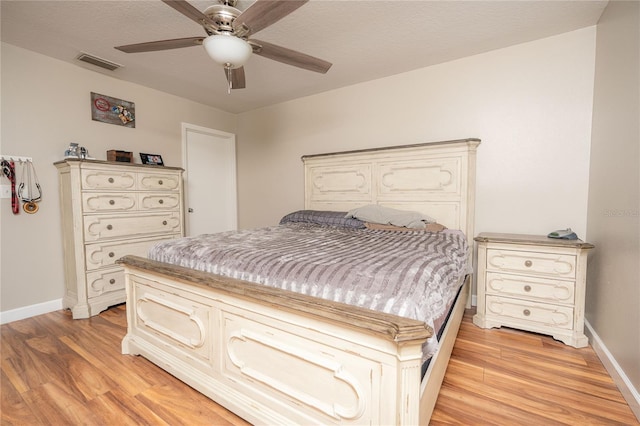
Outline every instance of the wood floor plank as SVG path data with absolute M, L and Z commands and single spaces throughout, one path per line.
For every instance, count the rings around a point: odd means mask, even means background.
M 136 398 L 118 389 L 114 389 L 90 401 L 87 405 L 99 420 L 98 425 L 118 425 L 127 426 L 150 425 L 169 425 L 163 419 Z
M 214 404 L 203 395 L 196 392 L 191 392 L 191 388 L 185 389 L 181 392 L 182 398 L 176 399 L 173 393 L 177 387 L 188 386 L 181 383 L 177 383 L 172 386 L 159 386 L 151 388 L 138 396 L 139 400 L 158 415 L 169 424 L 197 424 L 204 418 L 209 419 L 210 424 L 222 426 L 245 425 L 250 425 L 240 418 Z
M 85 340 L 79 339 L 75 336 L 63 336 L 60 340 L 89 363 L 96 369 L 103 372 L 113 380 L 118 382 L 120 387 L 127 393 L 134 396 L 146 389 L 152 386 L 154 382 L 147 381 L 142 375 L 138 373 L 139 370 L 133 367 L 137 366 L 132 357 L 115 356 L 109 356 L 105 357 L 103 352 L 100 347 L 92 346 L 86 347 L 82 345 Z M 122 371 L 132 371 L 124 379 L 122 376 Z
M 8 378 L 4 373 L 4 368 L 0 373 L 0 380 L 2 383 L 2 391 L 0 394 L 0 412 L 2 412 L 2 424 L 7 424 L 24 425 L 33 424 L 36 417 L 35 413 L 30 409 L 22 397 L 21 392 L 14 388 Z
M 119 305 L 87 320 L 73 320 L 68 311 L 60 311 L 0 326 L 2 350 L 0 369 L 1 393 L 1 425 L 248 425 L 244 421 L 142 357 L 121 355 L 121 342 L 126 332 L 126 306 Z M 466 311 L 431 421 L 431 425 L 640 425 L 591 348 L 575 349 L 545 336 L 505 328 L 488 330 L 480 329 L 472 324 L 473 311 Z
M 54 380 L 49 381 L 49 382 L 30 390 L 22 395 L 25 401 L 37 417 L 37 423 L 48 425 L 75 425 L 91 423 L 97 424 L 97 420 L 88 408 L 86 404 L 86 400 L 79 399 L 77 394 L 71 391 L 66 383 L 61 383 Z

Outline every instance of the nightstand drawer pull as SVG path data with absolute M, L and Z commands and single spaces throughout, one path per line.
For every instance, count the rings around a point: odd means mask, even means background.
M 115 253 L 113 252 L 109 252 L 108 255 L 111 259 L 112 258 L 115 256 Z
M 532 289 L 530 285 L 525 285 L 524 287 L 524 291 L 526 292 L 530 292 Z
M 111 199 L 110 201 L 109 199 L 109 204 L 112 205 L 116 204 L 115 203 L 115 200 Z
M 524 308 L 523 313 L 525 316 L 529 316 L 531 315 L 531 311 L 529 309 L 525 309 Z
M 532 265 L 533 264 L 531 260 L 526 260 L 524 264 L 527 267 L 531 267 Z
M 109 283 L 113 285 L 114 283 L 115 285 L 116 280 L 112 278 L 112 279 L 109 280 Z
M 159 204 L 163 204 L 164 202 L 164 200 L 163 199 L 159 199 L 158 202 Z
M 108 182 L 110 183 L 114 183 L 114 178 L 110 177 L 109 179 L 108 177 Z
M 158 180 L 158 184 L 161 185 L 163 185 L 163 180 Z
M 114 227 L 110 224 L 106 226 L 107 231 L 108 230 L 112 230 L 113 228 Z
M 163 225 L 167 225 L 168 222 L 166 220 L 162 222 Z

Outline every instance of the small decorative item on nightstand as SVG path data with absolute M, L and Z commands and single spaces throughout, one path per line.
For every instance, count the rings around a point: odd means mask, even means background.
M 486 233 L 482 233 L 474 239 L 478 244 L 477 312 L 473 319 L 474 324 L 483 328 L 488 328 L 505 326 L 550 335 L 568 345 L 579 348 L 588 345 L 588 339 L 584 333 L 584 316 L 587 252 L 595 246 L 580 240 L 570 240 L 554 239 L 543 236 Z

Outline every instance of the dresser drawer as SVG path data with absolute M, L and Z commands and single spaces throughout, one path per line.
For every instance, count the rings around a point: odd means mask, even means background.
M 181 180 L 181 176 L 178 174 L 141 172 L 137 175 L 138 183 L 138 190 L 163 191 L 176 191 L 180 188 Z
M 118 242 L 89 244 L 85 246 L 85 251 L 86 267 L 87 271 L 94 271 L 98 269 L 110 266 L 115 264 L 116 260 L 126 255 L 134 255 L 143 257 L 147 257 L 148 249 L 154 244 L 161 241 L 180 237 L 180 234 L 176 234 L 165 237 L 141 240 L 137 240 L 132 242 Z
M 491 272 L 486 272 L 486 293 L 494 295 L 522 298 L 544 302 L 568 304 L 573 305 L 574 301 L 575 285 L 574 281 L 565 281 L 533 277 L 506 274 Z
M 82 189 L 93 190 L 133 190 L 136 186 L 136 173 L 116 170 L 101 170 L 83 169 L 81 172 L 81 185 Z
M 120 215 L 103 216 L 97 215 L 84 217 L 85 242 L 96 241 L 118 238 L 142 236 L 156 234 L 162 234 L 177 233 L 181 231 L 180 212 L 165 212 L 163 213 L 149 213 L 142 215 Z
M 511 320 L 516 320 L 517 322 L 529 324 L 534 327 L 544 327 L 566 329 L 570 330 L 573 329 L 573 307 L 568 307 L 549 304 L 531 302 L 523 300 L 486 295 L 486 314 L 487 318 L 498 317 L 498 321 L 502 320 L 506 325 Z
M 94 298 L 110 292 L 120 291 L 125 288 L 125 279 L 123 270 L 121 267 L 118 267 L 105 270 L 87 273 L 87 298 Z
M 178 210 L 180 205 L 180 193 L 164 193 L 160 192 L 158 193 L 143 193 L 139 194 L 139 205 L 141 210 Z
M 83 212 L 88 213 L 114 212 L 123 211 L 133 211 L 137 210 L 137 197 L 135 193 L 83 193 Z
M 521 273 L 528 275 L 535 275 L 551 277 L 571 278 L 575 278 L 576 274 L 576 256 L 551 253 L 495 249 L 487 249 L 486 260 L 486 268 L 491 271 Z

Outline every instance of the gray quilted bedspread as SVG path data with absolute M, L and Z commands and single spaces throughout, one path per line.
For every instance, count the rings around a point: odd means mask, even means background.
M 183 238 L 161 242 L 150 249 L 149 258 L 155 260 L 300 293 L 423 321 L 437 330 L 436 322 L 444 316 L 449 305 L 457 293 L 463 277 L 469 272 L 467 240 L 460 231 L 428 232 L 420 231 L 400 232 L 345 228 L 298 223 L 284 225 Z M 438 348 L 435 339 L 431 339 L 425 349 L 425 356 L 429 356 Z

